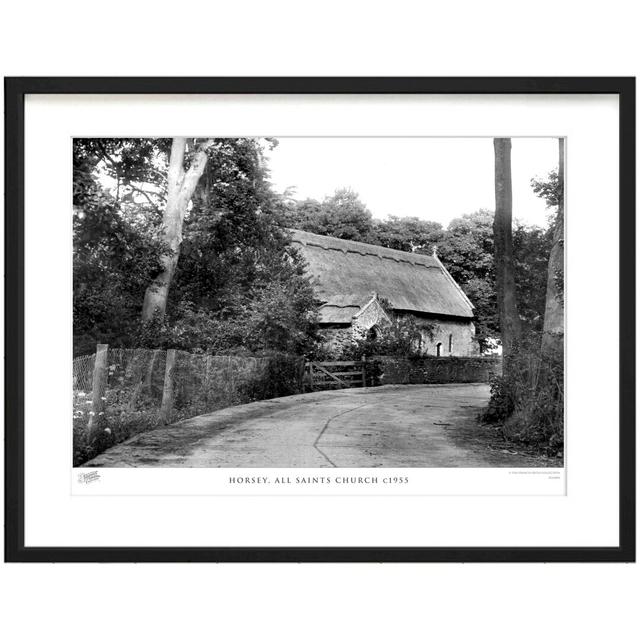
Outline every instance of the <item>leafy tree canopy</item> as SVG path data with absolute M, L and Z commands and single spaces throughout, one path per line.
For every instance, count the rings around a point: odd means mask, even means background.
M 390 216 L 383 220 L 374 222 L 374 229 L 370 236 L 372 242 L 393 249 L 412 252 L 430 252 L 433 246 L 438 244 L 444 236 L 444 231 L 440 223 L 422 220 L 416 217 L 402 217 Z
M 293 205 L 288 212 L 286 221 L 288 225 L 294 228 L 323 235 L 327 235 L 348 240 L 367 241 L 373 230 L 373 221 L 372 214 L 360 199 L 357 193 L 348 188 L 336 189 L 334 194 L 325 198 L 322 202 L 311 199 L 307 199 Z
M 165 249 L 158 235 L 157 222 L 135 206 L 119 204 L 115 197 L 100 184 L 95 176 L 98 158 L 87 152 L 91 147 L 76 143 L 73 170 L 73 285 L 74 349 L 77 354 L 94 350 L 96 342 L 104 342 L 117 346 L 127 345 L 128 337 L 137 329 L 139 312 L 147 282 L 158 270 L 160 257 Z
M 208 150 L 209 160 L 185 218 L 181 250 L 166 317 L 141 326 L 139 318 L 145 288 L 157 272 L 159 255 L 165 249 L 160 241 L 161 212 L 166 189 L 166 168 L 170 140 L 76 140 L 74 148 L 74 195 L 75 215 L 74 238 L 74 315 L 77 350 L 90 351 L 98 340 L 125 346 L 177 347 L 214 352 L 282 350 L 301 353 L 315 342 L 315 303 L 313 291 L 297 253 L 288 246 L 287 234 L 283 231 L 281 198 L 271 191 L 263 155 L 263 145 L 273 143 L 269 140 L 217 138 Z

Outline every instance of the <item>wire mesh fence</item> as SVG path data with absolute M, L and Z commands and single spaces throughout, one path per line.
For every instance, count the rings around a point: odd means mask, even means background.
M 91 354 L 76 358 L 73 361 L 73 390 L 86 393 L 91 391 L 93 371 L 95 360 L 95 354 Z
M 73 362 L 73 399 L 74 465 L 81 464 L 105 449 L 139 432 L 233 405 L 302 392 L 304 358 L 282 354 L 260 358 L 254 357 L 202 355 L 173 350 L 123 349 L 111 349 L 99 344 L 96 354 L 76 358 Z

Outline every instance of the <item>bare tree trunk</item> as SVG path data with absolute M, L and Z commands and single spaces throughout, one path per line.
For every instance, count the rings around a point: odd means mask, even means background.
M 558 209 L 554 232 L 553 243 L 549 260 L 544 322 L 542 341 L 542 347 L 543 353 L 549 353 L 562 348 L 562 342 L 564 335 L 564 182 L 565 178 L 564 155 L 564 139 L 560 137 L 559 141 L 558 201 Z
M 213 140 L 208 140 L 200 145 L 196 150 L 189 169 L 185 172 L 184 165 L 186 146 L 186 138 L 173 138 L 168 171 L 167 200 L 163 217 L 164 239 L 170 251 L 168 255 L 163 255 L 161 259 L 162 271 L 147 288 L 143 304 L 142 317 L 143 321 L 149 321 L 157 314 L 161 319 L 165 314 L 169 290 L 177 264 L 182 240 L 182 228 L 187 207 L 194 193 L 197 184 L 204 171 L 207 161 L 207 149 L 213 144 Z
M 512 232 L 512 193 L 511 170 L 511 140 L 507 138 L 494 138 L 495 162 L 495 197 L 496 203 L 493 227 L 497 301 L 503 350 L 503 356 L 508 357 L 512 351 L 521 334 L 520 320 L 518 314 L 516 300 L 513 253 Z

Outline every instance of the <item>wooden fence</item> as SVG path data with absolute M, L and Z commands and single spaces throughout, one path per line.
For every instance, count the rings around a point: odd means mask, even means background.
M 198 354 L 178 350 L 113 348 L 101 343 L 95 353 L 73 359 L 73 421 L 74 465 L 78 466 L 107 448 L 143 431 L 235 405 L 300 393 L 303 389 L 304 359 L 300 356 L 278 354 L 262 357 Z
M 304 386 L 306 391 L 321 390 L 332 388 L 366 387 L 366 360 L 363 356 L 362 360 L 356 361 L 336 361 L 306 362 L 305 369 Z
M 75 422 L 84 424 L 91 438 L 115 421 L 121 422 L 128 416 L 139 421 L 143 418 L 156 424 L 168 424 L 176 420 L 236 404 L 302 392 L 303 362 L 302 357 L 283 354 L 260 358 L 239 356 L 220 356 L 204 354 L 193 354 L 173 349 L 161 350 L 109 348 L 107 344 L 98 344 L 95 354 L 75 358 L 73 364 L 74 415 Z

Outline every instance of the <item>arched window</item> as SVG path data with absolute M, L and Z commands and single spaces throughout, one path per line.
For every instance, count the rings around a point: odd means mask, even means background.
M 438 342 L 436 346 L 436 356 L 439 357 L 442 355 L 442 343 Z
M 367 339 L 371 341 L 377 340 L 378 336 L 378 331 L 376 326 L 374 325 L 368 330 L 367 335 Z
M 452 334 L 449 334 L 448 351 L 450 355 L 452 352 L 452 341 L 453 337 Z

